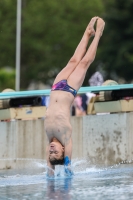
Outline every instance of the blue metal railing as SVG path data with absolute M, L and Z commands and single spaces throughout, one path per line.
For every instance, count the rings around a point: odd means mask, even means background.
M 50 94 L 50 89 L 45 89 L 47 90 L 37 90 L 27 91 L 11 92 L 0 93 L 0 99 L 7 99 L 21 97 L 38 96 L 45 96 Z M 120 85 L 105 86 L 101 86 L 85 87 L 81 87 L 78 92 L 78 94 L 81 94 L 89 92 L 93 92 L 95 93 L 101 91 L 116 90 L 125 89 L 129 89 L 133 88 L 133 84 L 122 84 Z

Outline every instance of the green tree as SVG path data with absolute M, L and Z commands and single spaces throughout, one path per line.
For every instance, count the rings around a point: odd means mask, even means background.
M 108 78 L 115 78 L 113 77 L 114 71 L 117 75 L 117 77 L 123 77 L 128 82 L 132 80 L 133 78 L 132 73 L 133 75 L 133 36 L 132 38 L 133 32 L 133 25 L 132 21 L 133 13 L 133 1 L 131 0 L 127 1 L 121 0 L 117 1 L 117 0 L 106 1 L 105 6 L 107 11 L 105 14 L 106 28 L 105 28 L 103 45 L 101 49 L 101 53 L 103 64 L 105 69 L 108 73 Z
M 32 80 L 41 81 L 47 84 L 51 84 L 57 73 L 65 66 L 72 55 L 81 38 L 86 27 L 92 16 L 102 16 L 104 8 L 103 0 L 95 0 L 91 1 L 85 0 L 56 0 L 45 1 L 27 0 L 22 0 L 22 22 L 21 55 L 21 89 L 26 89 L 29 84 Z M 0 68 L 4 66 L 10 66 L 15 68 L 15 60 L 16 38 L 16 0 L 5 0 L 0 2 L 0 43 L 1 41 L 0 50 Z M 95 69 L 100 60 L 96 60 L 96 61 L 90 69 L 86 81 L 90 75 Z M 100 47 L 99 50 L 100 53 Z
M 1 68 L 0 71 L 0 92 L 4 90 L 5 89 L 10 88 L 11 89 L 15 89 L 15 70 L 14 70 L 10 68 Z
M 13 0 L 3 0 L 5 1 L 0 1 L 0 68 L 4 66 L 10 66 L 14 67 L 15 65 L 15 54 L 16 36 L 16 0 L 12 1 Z
M 100 15 L 104 9 L 102 1 L 96 0 L 92 1 L 84 0 L 78 0 L 74 1 L 68 0 L 62 0 L 54 1 L 56 0 L 45 1 L 41 1 L 37 2 L 34 0 L 28 0 L 23 4 L 22 37 L 22 80 L 22 87 L 26 87 L 32 79 L 42 81 L 46 83 L 51 84 L 53 79 L 59 70 L 63 68 L 66 64 L 72 55 L 81 38 L 86 27 L 89 21 L 92 17 L 96 15 Z

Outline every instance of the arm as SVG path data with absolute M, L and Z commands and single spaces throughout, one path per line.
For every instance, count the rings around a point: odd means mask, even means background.
M 50 177 L 54 176 L 54 172 L 55 166 L 50 164 L 52 163 L 49 162 L 49 146 L 47 146 L 46 149 L 46 153 L 47 167 L 47 173 L 48 177 Z
M 71 162 L 72 150 L 72 138 L 70 138 L 68 143 L 66 144 L 65 145 L 64 160 L 66 156 L 67 157 L 68 157 Z
M 65 172 L 67 176 L 72 176 L 73 174 L 71 167 L 71 163 L 72 149 L 72 139 L 71 136 L 68 142 L 67 141 L 65 145 L 64 160 L 64 166 Z

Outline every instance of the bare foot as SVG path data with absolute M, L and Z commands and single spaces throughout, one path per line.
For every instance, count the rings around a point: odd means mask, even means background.
M 89 37 L 96 35 L 95 34 L 94 26 L 99 17 L 93 17 L 89 23 L 86 30 L 87 30 L 87 31 L 89 35 Z
M 101 37 L 104 29 L 105 23 L 103 19 L 102 18 L 98 18 L 97 22 L 96 33 L 100 34 Z

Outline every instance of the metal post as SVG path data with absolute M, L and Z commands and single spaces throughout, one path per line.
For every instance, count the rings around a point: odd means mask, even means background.
M 16 91 L 19 91 L 20 89 L 20 59 L 21 55 L 20 57 L 21 53 L 21 0 L 17 0 L 17 20 L 16 35 L 16 86 L 15 84 Z

